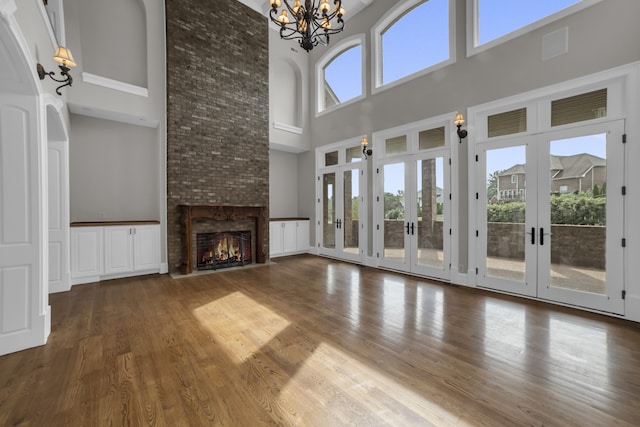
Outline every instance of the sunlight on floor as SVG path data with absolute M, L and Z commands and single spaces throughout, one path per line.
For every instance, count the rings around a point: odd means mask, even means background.
M 359 361 L 337 348 L 325 343 L 320 343 L 315 351 L 307 358 L 294 377 L 282 390 L 281 396 L 296 394 L 298 401 L 309 400 L 305 407 L 306 411 L 295 421 L 305 425 L 344 425 L 348 424 L 367 425 L 414 425 L 419 419 L 421 424 L 429 422 L 435 425 L 454 425 L 461 426 L 470 425 L 461 420 L 458 415 L 451 413 L 425 396 L 419 394 L 391 379 L 385 374 Z M 318 379 L 330 377 L 330 382 Z M 298 394 L 304 389 L 304 399 Z M 354 415 L 361 415 L 356 419 L 352 419 Z
M 239 364 L 248 359 L 262 347 L 290 325 L 288 321 L 271 310 L 240 292 L 235 292 L 224 297 L 211 302 L 193 310 L 193 314 L 199 321 L 213 336 L 224 344 L 230 357 Z
M 353 423 L 367 425 L 412 425 L 426 421 L 435 425 L 468 425 L 460 417 L 465 415 L 451 412 L 432 400 L 439 394 L 436 389 L 425 390 L 422 394 L 411 387 L 412 378 L 405 378 L 406 384 L 375 366 L 362 362 L 340 349 L 324 342 L 304 341 L 310 338 L 299 339 L 298 332 L 293 331 L 291 323 L 265 306 L 238 291 L 194 309 L 194 315 L 236 365 L 247 367 L 247 376 L 253 378 L 250 383 L 254 394 L 264 399 L 286 425 L 344 425 Z M 267 376 L 256 383 L 254 376 L 255 371 Z M 281 363 L 285 360 L 293 363 L 283 370 Z M 385 288 L 385 295 L 397 294 Z

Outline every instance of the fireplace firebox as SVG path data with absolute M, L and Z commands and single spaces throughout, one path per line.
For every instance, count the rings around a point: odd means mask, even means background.
M 221 268 L 246 265 L 252 262 L 251 231 L 228 231 L 226 232 L 200 233 L 196 235 L 197 261 L 196 265 L 198 270 L 215 270 Z

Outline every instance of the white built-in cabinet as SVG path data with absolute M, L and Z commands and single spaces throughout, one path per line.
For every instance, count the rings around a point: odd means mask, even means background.
M 91 226 L 79 226 L 71 228 L 71 275 L 73 284 L 86 283 L 112 278 L 131 276 L 142 274 L 155 273 L 160 272 L 159 224 L 119 224 L 117 225 Z
M 270 258 L 301 253 L 306 253 L 309 248 L 309 219 L 293 219 L 273 220 L 270 221 Z

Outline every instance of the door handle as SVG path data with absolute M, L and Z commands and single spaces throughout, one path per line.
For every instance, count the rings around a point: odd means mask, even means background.
M 414 224 L 412 221 L 411 226 L 411 235 L 414 235 L 414 227 L 415 229 Z
M 534 245 L 535 245 L 535 241 L 536 231 L 534 226 L 533 228 L 532 226 L 530 234 L 529 232 L 525 233 L 528 234 L 531 236 L 531 244 Z
M 336 228 L 340 229 L 341 227 L 341 221 L 342 220 L 338 219 L 336 221 Z
M 543 246 L 544 244 L 544 228 L 542 227 L 540 227 L 540 237 L 539 235 L 540 246 Z
M 406 226 L 405 226 L 407 234 L 409 235 L 410 234 L 409 229 L 410 231 L 410 226 L 408 222 L 407 222 Z

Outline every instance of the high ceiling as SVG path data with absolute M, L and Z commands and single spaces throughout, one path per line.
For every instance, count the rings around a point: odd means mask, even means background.
M 346 11 L 345 20 L 353 16 L 369 5 L 376 0 L 342 0 L 342 6 Z M 269 4 L 269 0 L 237 0 L 262 14 L 266 16 L 270 8 Z M 293 4 L 293 1 L 291 0 L 289 4 Z

